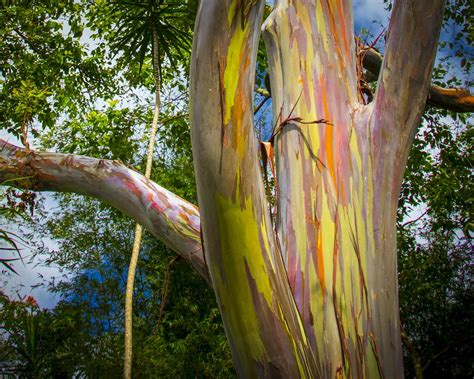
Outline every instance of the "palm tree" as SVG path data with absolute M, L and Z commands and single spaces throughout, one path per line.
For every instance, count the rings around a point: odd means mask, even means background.
M 141 69 L 151 47 L 153 73 L 155 88 L 155 100 L 153 121 L 150 130 L 145 175 L 148 179 L 151 173 L 153 158 L 154 142 L 158 126 L 160 105 L 161 71 L 163 63 L 168 63 L 173 66 L 186 63 L 192 40 L 191 33 L 197 6 L 197 0 L 180 1 L 164 0 L 135 0 L 131 1 L 119 0 L 112 3 L 112 12 L 117 19 L 112 44 L 112 50 L 116 53 L 122 52 L 126 61 L 138 61 Z M 133 293 L 134 281 L 142 234 L 142 227 L 137 223 L 135 234 L 126 287 L 125 314 L 124 378 L 131 378 L 132 366 L 132 329 Z

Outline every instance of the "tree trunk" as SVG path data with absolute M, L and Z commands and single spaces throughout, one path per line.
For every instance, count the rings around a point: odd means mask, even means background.
M 128 274 L 127 278 L 125 300 L 125 304 L 124 351 L 124 368 L 123 375 L 125 379 L 130 379 L 132 375 L 133 339 L 133 294 L 135 274 L 138 261 L 143 229 L 138 222 L 135 229 L 135 234 L 130 261 Z M 157 29 L 153 25 L 152 30 L 152 58 L 153 72 L 155 83 L 155 99 L 153 119 L 149 134 L 149 142 L 147 152 L 147 156 L 145 172 L 145 176 L 148 180 L 150 178 L 153 162 L 153 155 L 156 135 L 158 127 L 160 108 L 160 79 L 159 66 L 158 33 Z
M 196 24 L 191 73 L 192 141 L 206 260 L 231 347 L 236 368 L 242 377 L 316 377 L 316 362 L 315 355 L 305 335 L 299 315 L 287 281 L 286 274 L 273 230 L 260 173 L 256 139 L 254 135 L 252 97 L 254 82 L 256 50 L 264 1 L 249 1 L 245 2 L 216 0 L 201 2 Z
M 396 1 L 389 29 L 386 52 L 376 95 L 373 104 L 363 106 L 359 95 L 352 18 L 352 6 L 349 0 L 316 1 L 304 0 L 280 0 L 264 26 L 269 61 L 274 115 L 276 122 L 274 141 L 278 183 L 276 230 L 274 234 L 262 185 L 252 121 L 252 97 L 259 22 L 263 1 L 216 1 L 201 2 L 196 26 L 191 75 L 192 137 L 206 259 L 238 371 L 241 376 L 272 375 L 274 369 L 280 376 L 345 377 L 403 377 L 403 369 L 399 318 L 396 255 L 396 210 L 403 172 L 414 132 L 419 123 L 424 106 L 442 17 L 443 1 Z

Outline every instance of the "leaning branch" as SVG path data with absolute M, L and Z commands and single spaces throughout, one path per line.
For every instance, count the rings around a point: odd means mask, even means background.
M 448 89 L 432 84 L 429 89 L 429 92 L 427 100 L 427 105 L 456 112 L 474 112 L 474 96 L 467 89 L 453 88 L 448 88 Z M 381 54 L 373 48 L 366 48 L 368 49 L 363 49 L 358 53 L 363 55 L 363 66 L 371 75 L 376 80 L 377 80 L 383 61 L 383 55 Z
M 198 273 L 209 282 L 209 277 L 203 255 L 200 234 L 200 215 L 197 207 L 146 178 L 142 175 L 124 166 L 122 162 L 97 159 L 76 155 L 31 151 L 20 148 L 0 139 L 0 182 L 7 185 L 39 191 L 70 192 L 90 196 L 104 201 L 138 222 L 166 245 L 191 264 Z

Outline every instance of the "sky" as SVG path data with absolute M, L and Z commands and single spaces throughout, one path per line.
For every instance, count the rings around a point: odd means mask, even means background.
M 49 292 L 45 286 L 36 286 L 44 280 L 49 281 L 53 278 L 58 278 L 67 273 L 62 272 L 56 267 L 49 267 L 43 263 L 44 257 L 34 256 L 31 241 L 26 240 L 24 241 L 19 241 L 18 245 L 23 261 L 19 260 L 12 264 L 18 274 L 10 273 L 6 275 L 0 274 L 0 287 L 12 300 L 18 300 L 29 295 L 33 296 L 42 308 L 52 308 L 60 299 L 58 295 Z M 4 230 L 12 232 L 20 236 L 24 234 L 22 231 L 29 232 L 27 228 L 19 229 L 17 225 L 10 222 L 8 224 L 0 223 L 0 227 Z M 2 130 L 0 130 L 0 139 L 3 139 L 10 143 L 21 146 L 20 140 Z M 44 200 L 46 207 L 50 209 L 56 206 L 52 194 L 44 193 L 40 195 Z M 53 249 L 57 248 L 57 244 L 53 240 L 42 238 L 42 242 L 49 248 Z M 17 258 L 16 253 L 7 253 L 2 252 L 2 257 L 9 258 Z
M 383 0 L 354 0 L 353 3 L 353 17 L 355 26 L 356 34 L 361 28 L 374 29 L 381 29 L 380 25 L 387 28 L 389 19 L 389 13 L 385 9 Z M 378 36 L 377 30 L 374 30 L 374 34 Z M 376 27 L 373 25 L 379 25 Z

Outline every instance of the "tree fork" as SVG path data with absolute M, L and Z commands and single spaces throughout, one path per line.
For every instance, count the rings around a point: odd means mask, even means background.
M 377 377 L 394 378 L 403 376 L 398 301 L 396 259 L 396 208 L 405 165 L 413 137 L 424 110 L 442 17 L 443 1 L 396 0 L 389 27 L 386 51 L 374 100 L 366 107 L 358 101 L 351 5 L 350 0 L 281 0 L 265 25 L 265 38 L 269 55 L 275 118 L 281 112 L 287 122 L 275 137 L 277 180 L 279 184 L 278 213 L 275 233 L 270 219 L 257 156 L 257 143 L 253 130 L 253 91 L 256 49 L 263 1 L 209 0 L 200 3 L 192 57 L 191 80 L 192 138 L 207 266 L 202 256 L 198 209 L 118 163 L 75 156 L 29 152 L 5 144 L 0 154 L 0 179 L 17 179 L 16 185 L 42 190 L 79 192 L 102 199 L 136 219 L 197 268 L 215 290 L 236 367 L 242 377 Z M 322 119 L 329 122 L 317 125 L 305 122 Z

